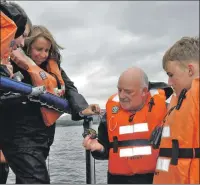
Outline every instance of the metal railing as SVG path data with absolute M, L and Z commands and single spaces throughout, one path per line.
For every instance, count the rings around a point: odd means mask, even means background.
M 95 166 L 95 160 L 92 155 L 90 150 L 86 150 L 85 152 L 86 162 L 86 183 L 89 184 L 96 184 Z M 84 119 L 83 126 L 84 130 L 87 129 L 92 128 L 93 124 L 93 116 L 89 116 L 91 117 L 87 117 Z

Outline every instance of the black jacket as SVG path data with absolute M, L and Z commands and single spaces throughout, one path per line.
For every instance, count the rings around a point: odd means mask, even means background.
M 99 143 L 100 143 L 104 146 L 104 150 L 105 149 L 103 153 L 101 152 L 96 151 L 92 152 L 91 152 L 93 157 L 96 159 L 103 160 L 107 160 L 109 156 L 109 141 L 107 127 L 107 123 L 106 112 L 101 119 L 98 129 L 98 139 Z
M 40 103 L 27 102 L 26 104 L 21 103 L 21 101 L 13 101 L 13 104 L 5 103 L 0 106 L 0 140 L 6 145 L 13 144 L 17 144 L 17 146 L 21 145 L 23 147 L 24 145 L 29 146 L 37 145 L 42 140 L 46 140 L 46 139 L 50 140 L 50 145 L 52 144 L 54 136 L 55 130 L 55 124 L 50 127 L 46 127 L 42 118 L 40 110 Z M 80 120 L 83 118 L 79 116 L 79 112 L 89 106 L 88 104 L 82 95 L 78 93 L 78 91 L 73 82 L 69 78 L 66 74 L 62 68 L 61 73 L 64 81 L 66 90 L 65 97 L 69 102 L 71 108 L 70 112 L 73 120 Z M 24 78 L 23 82 L 32 85 L 30 76 L 27 71 L 21 69 L 13 63 L 14 73 L 19 71 L 23 74 Z M 42 67 L 44 70 L 46 69 Z

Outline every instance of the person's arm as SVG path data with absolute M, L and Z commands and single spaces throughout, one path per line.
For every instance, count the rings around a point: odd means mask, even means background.
M 5 13 L 5 7 L 4 9 L 4 13 L 3 12 L 2 10 L 0 13 L 0 21 L 1 37 L 1 42 L 0 40 L 1 44 L 0 53 L 1 53 L 0 60 L 0 65 L 2 61 L 1 60 L 4 56 L 5 54 L 9 52 L 11 44 L 11 41 L 13 41 L 15 36 L 16 30 L 17 32 L 17 27 L 13 20 L 11 20 L 7 15 L 3 14 Z
M 84 117 L 80 115 L 80 112 L 85 109 L 89 106 L 87 102 L 84 97 L 80 94 L 79 94 L 77 89 L 74 85 L 74 84 L 66 74 L 62 68 L 61 69 L 61 74 L 63 79 L 65 83 L 65 97 L 69 102 L 69 103 L 71 110 L 72 120 L 76 121 L 79 120 L 83 119 Z
M 107 128 L 106 113 L 105 113 L 102 119 L 101 120 L 101 121 L 98 128 L 98 142 L 103 145 L 104 148 L 103 151 L 95 151 L 91 152 L 93 157 L 96 159 L 101 160 L 107 160 L 109 155 L 109 144 L 108 133 Z

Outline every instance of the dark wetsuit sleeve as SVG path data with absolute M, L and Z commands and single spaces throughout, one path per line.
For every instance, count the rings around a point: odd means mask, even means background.
M 65 83 L 65 87 L 66 91 L 65 96 L 69 103 L 71 110 L 70 114 L 72 115 L 72 120 L 80 120 L 84 118 L 79 116 L 79 112 L 83 110 L 88 107 L 88 104 L 84 97 L 80 94 L 79 94 L 77 89 L 74 85 L 74 84 L 66 74 L 62 68 L 61 70 L 61 74 L 63 79 Z
M 99 143 L 101 143 L 104 147 L 104 152 L 102 152 L 96 151 L 92 152 L 92 155 L 95 159 L 104 160 L 108 159 L 109 151 L 109 142 L 108 135 L 107 126 L 106 115 L 105 113 L 99 125 L 98 130 L 98 139 Z
M 0 163 L 0 184 L 6 184 L 7 179 L 9 171 L 9 167 L 7 163 Z

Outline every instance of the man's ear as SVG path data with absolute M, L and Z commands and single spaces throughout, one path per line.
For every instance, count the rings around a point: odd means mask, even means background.
M 143 89 L 142 96 L 145 96 L 148 92 L 148 88 L 146 87 L 144 88 Z
M 192 64 L 188 64 L 188 73 L 190 77 L 194 75 L 195 71 L 194 70 L 194 66 Z

